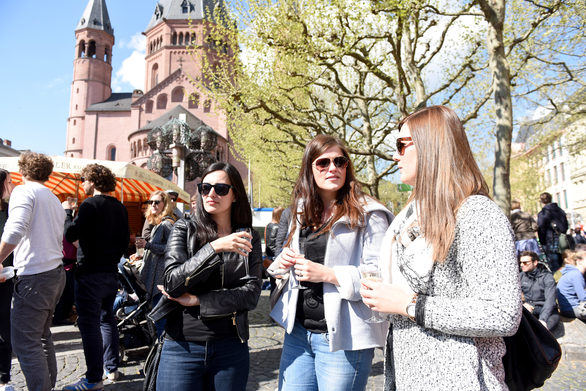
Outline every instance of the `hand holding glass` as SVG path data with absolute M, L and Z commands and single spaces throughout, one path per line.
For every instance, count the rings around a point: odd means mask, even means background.
M 240 279 L 244 280 L 248 280 L 255 279 L 255 277 L 250 275 L 249 270 L 249 257 L 248 255 L 246 256 L 242 256 L 244 265 L 245 267 L 246 275 Z M 251 229 L 249 228 L 240 228 L 235 231 L 237 232 L 245 232 L 251 235 Z M 251 241 L 251 239 L 247 237 L 246 236 L 246 240 Z
M 371 264 L 361 264 L 358 268 L 362 278 L 380 281 L 382 277 L 380 270 L 377 265 Z M 370 318 L 365 320 L 368 323 L 379 323 L 384 321 L 384 320 L 378 311 L 375 311 L 371 309 L 372 315 Z

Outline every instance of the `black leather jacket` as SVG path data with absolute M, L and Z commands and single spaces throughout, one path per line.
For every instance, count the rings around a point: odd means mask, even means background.
M 191 219 L 182 219 L 176 222 L 167 243 L 167 249 L 165 260 L 164 287 L 167 292 L 173 292 L 175 298 L 186 292 L 186 281 L 202 263 L 211 262 L 220 258 L 221 262 L 219 269 L 219 273 L 215 274 L 206 282 L 205 287 L 199 286 L 192 289 L 189 293 L 197 294 L 200 301 L 200 314 L 201 318 L 226 317 L 232 317 L 237 327 L 237 331 L 241 340 L 245 342 L 249 338 L 247 313 L 255 308 L 260 297 L 262 268 L 262 254 L 260 237 L 256 231 L 252 231 L 252 241 L 253 249 L 249 256 L 249 263 L 250 275 L 257 279 L 245 281 L 240 280 L 246 274 L 244 262 L 239 254 L 230 252 L 222 253 L 221 257 L 215 252 L 210 244 L 206 244 L 193 253 L 197 247 L 195 235 L 196 226 Z M 152 319 L 160 318 L 157 313 L 165 315 L 180 304 L 170 300 L 161 301 L 149 316 Z

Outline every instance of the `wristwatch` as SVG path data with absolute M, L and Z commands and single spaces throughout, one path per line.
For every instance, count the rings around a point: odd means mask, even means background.
M 410 320 L 415 321 L 416 313 L 416 304 L 418 295 L 414 294 L 412 298 L 410 303 L 406 306 L 406 312 Z

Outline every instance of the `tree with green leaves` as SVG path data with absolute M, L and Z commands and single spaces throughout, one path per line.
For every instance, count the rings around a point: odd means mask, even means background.
M 495 196 L 501 207 L 508 209 L 508 166 L 513 118 L 511 101 L 500 106 L 502 96 L 521 97 L 529 100 L 544 92 L 547 88 L 526 89 L 530 83 L 529 70 L 540 68 L 529 54 L 538 45 L 535 37 L 549 32 L 547 23 L 560 15 L 562 6 L 543 7 L 533 1 L 521 0 L 500 5 L 525 10 L 522 14 L 532 21 L 530 29 L 507 23 L 503 8 L 494 23 L 490 23 L 492 1 L 462 1 L 454 3 L 418 0 L 403 1 L 289 0 L 274 2 L 269 0 L 232 2 L 232 14 L 225 17 L 238 22 L 210 25 L 207 45 L 215 54 L 203 58 L 203 77 L 194 77 L 194 83 L 209 89 L 220 107 L 226 112 L 235 151 L 249 161 L 270 202 L 282 204 L 288 198 L 301 161 L 301 154 L 307 141 L 319 133 L 333 134 L 346 141 L 362 184 L 375 196 L 380 197 L 379 185 L 396 170 L 392 157 L 394 152 L 392 132 L 401 118 L 421 107 L 433 104 L 446 104 L 458 112 L 473 143 L 485 141 L 494 127 L 493 112 L 502 114 L 494 135 L 500 147 L 496 155 Z M 484 37 L 495 36 L 487 51 Z M 530 12 L 521 7 L 524 3 L 536 5 Z M 555 66 L 541 60 L 541 69 Z M 563 19 L 566 26 L 576 23 Z M 576 51 L 574 42 L 569 51 Z M 507 70 L 504 61 L 511 63 Z

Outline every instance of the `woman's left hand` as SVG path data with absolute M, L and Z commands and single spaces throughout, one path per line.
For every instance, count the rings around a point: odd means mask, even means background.
M 338 285 L 337 279 L 333 270 L 330 268 L 319 263 L 314 262 L 302 257 L 297 257 L 294 268 L 298 281 L 305 281 L 317 283 L 322 282 L 326 282 Z
M 201 305 L 200 304 L 199 298 L 195 295 L 189 294 L 190 293 L 185 293 L 179 297 L 178 298 L 174 298 L 169 295 L 164 289 L 165 288 L 161 285 L 157 285 L 157 287 L 162 293 L 165 296 L 170 300 L 176 301 L 177 302 L 183 306 L 188 307 Z
M 407 316 L 406 309 L 407 305 L 411 302 L 414 294 L 396 285 L 370 279 L 362 279 L 360 293 L 365 304 L 374 311 L 396 314 Z

